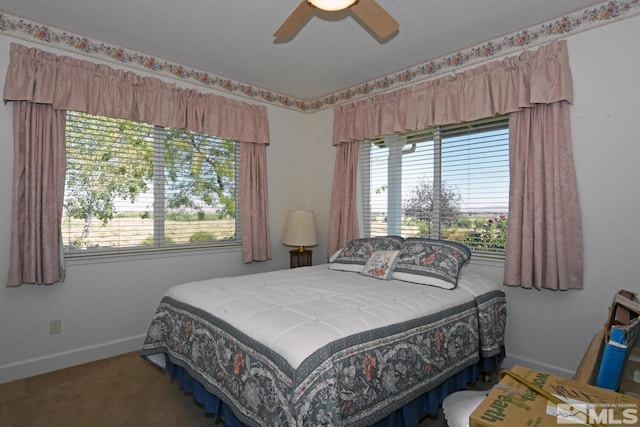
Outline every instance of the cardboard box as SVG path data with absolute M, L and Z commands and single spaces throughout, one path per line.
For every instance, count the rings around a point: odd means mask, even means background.
M 622 381 L 618 392 L 640 398 L 640 348 L 634 347 L 628 357 L 622 376 Z
M 597 378 L 604 350 L 604 346 L 606 342 L 607 330 L 603 328 L 603 329 L 596 333 L 593 338 L 584 354 L 583 358 L 580 363 L 573 378 L 574 381 L 594 385 Z
M 516 366 L 510 371 L 568 403 L 556 405 L 510 376 L 504 376 L 499 383 L 470 416 L 469 427 L 514 427 L 518 426 L 535 427 L 557 427 L 561 424 L 569 424 L 613 425 L 622 426 L 629 425 L 636 426 L 640 425 L 640 399 L 627 395 L 589 385 L 520 366 Z
M 595 334 L 580 363 L 572 380 L 583 383 L 603 386 L 607 384 L 610 389 L 617 390 L 622 380 L 622 372 L 628 353 L 623 354 L 622 361 L 618 360 L 618 365 L 611 364 L 612 360 L 608 358 L 605 366 L 608 370 L 605 377 L 599 378 L 600 371 L 603 367 L 603 358 L 607 344 L 611 337 L 612 328 L 623 328 L 624 342 L 628 349 L 638 340 L 638 328 L 640 312 L 640 305 L 636 293 L 626 290 L 620 290 L 615 295 L 609 310 L 609 316 L 602 330 Z

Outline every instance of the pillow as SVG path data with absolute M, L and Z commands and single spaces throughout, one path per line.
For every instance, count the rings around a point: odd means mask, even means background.
M 399 236 L 382 236 L 380 237 L 362 238 L 352 240 L 345 245 L 336 256 L 331 257 L 329 268 L 335 270 L 361 272 L 364 266 L 369 259 L 372 253 L 378 250 L 398 250 L 402 247 L 403 238 Z
M 334 253 L 329 259 L 329 263 L 333 263 L 335 260 L 340 254 L 342 250 L 342 249 L 343 248 L 339 249 L 335 252 Z
M 393 279 L 426 285 L 431 285 L 447 289 L 452 289 L 456 287 L 460 270 L 471 257 L 471 250 L 466 246 L 457 242 L 442 240 L 410 238 L 405 240 L 401 249 L 396 267 L 392 275 Z
M 360 274 L 384 280 L 390 280 L 398 259 L 399 250 L 378 250 L 373 253 L 365 265 Z

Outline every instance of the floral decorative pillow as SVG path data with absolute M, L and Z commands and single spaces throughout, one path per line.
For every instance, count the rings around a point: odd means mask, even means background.
M 404 238 L 397 236 L 382 236 L 380 237 L 363 238 L 351 240 L 343 247 L 338 254 L 331 257 L 329 268 L 335 270 L 351 271 L 360 273 L 374 251 L 381 250 L 400 250 Z
M 379 251 L 375 251 L 370 257 L 360 274 L 384 280 L 390 280 L 394 269 L 397 263 L 399 252 L 399 250 L 383 250 Z
M 395 279 L 419 284 L 436 286 L 446 289 L 452 289 L 456 287 L 460 270 L 471 257 L 471 252 L 469 248 L 461 243 L 443 240 L 409 238 L 405 240 L 399 255 L 397 264 L 392 276 Z

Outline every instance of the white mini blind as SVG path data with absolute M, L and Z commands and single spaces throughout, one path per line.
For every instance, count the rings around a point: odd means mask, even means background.
M 65 197 L 62 225 L 65 254 L 156 250 L 160 249 L 210 246 L 215 244 L 239 242 L 240 236 L 237 207 L 237 173 L 239 165 L 239 148 L 236 142 L 194 132 L 160 127 L 128 120 L 107 118 L 69 111 L 67 115 L 66 130 L 66 151 L 67 161 Z
M 361 145 L 360 166 L 365 235 L 371 236 L 392 234 L 407 237 L 425 237 L 461 241 L 478 252 L 504 253 L 509 189 L 509 141 L 507 117 L 499 117 L 470 123 L 432 128 L 422 131 L 385 136 Z

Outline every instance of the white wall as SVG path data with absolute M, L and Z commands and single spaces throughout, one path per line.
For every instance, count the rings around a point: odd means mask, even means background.
M 331 187 L 335 150 L 331 145 L 333 112 L 329 109 L 308 115 L 268 106 L 271 140 L 268 150 L 270 223 L 274 259 L 268 262 L 243 265 L 240 252 L 203 253 L 169 258 L 121 259 L 106 263 L 71 264 L 64 284 L 49 286 L 0 287 L 0 382 L 138 349 L 156 305 L 167 288 L 176 283 L 204 278 L 286 268 L 288 264 L 288 249 L 279 243 L 287 210 L 306 207 L 315 210 L 320 243 L 314 250 L 314 264 L 325 260 Z M 640 141 L 636 135 L 640 109 L 637 105 L 640 98 L 640 54 L 634 41 L 640 39 L 640 16 L 568 37 L 569 53 L 574 78 L 575 100 L 572 110 L 572 127 L 575 159 L 583 216 L 585 248 L 585 284 L 583 290 L 566 292 L 536 291 L 508 288 L 507 366 L 518 363 L 568 376 L 572 375 L 593 333 L 603 325 L 613 293 L 622 288 L 640 292 L 637 255 L 640 170 L 637 164 L 640 157 Z M 0 161 L 0 284 L 7 277 L 9 253 L 12 152 L 11 109 L 10 105 L 0 105 L 1 152 Z M 0 82 L 4 80 L 10 39 L 0 35 Z M 502 281 L 501 265 L 474 263 L 472 267 Z M 48 322 L 55 318 L 62 318 L 62 335 L 48 335 Z

